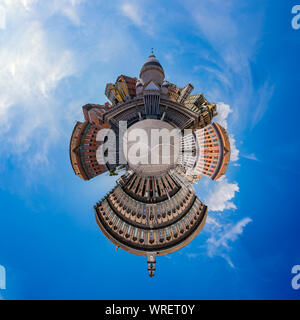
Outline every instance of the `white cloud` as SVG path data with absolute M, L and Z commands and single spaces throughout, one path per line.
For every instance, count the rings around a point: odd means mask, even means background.
M 221 225 L 217 220 L 217 219 L 210 216 L 208 216 L 206 222 L 207 224 L 211 224 L 217 227 L 221 227 Z
M 270 100 L 273 95 L 275 87 L 267 80 L 262 87 L 260 87 L 257 94 L 257 98 L 258 98 L 256 102 L 252 121 L 252 128 L 261 120 L 267 110 L 268 104 Z
M 233 68 L 235 72 L 242 74 L 248 72 L 249 60 L 255 50 L 255 45 L 259 39 L 262 20 L 261 12 L 247 12 L 248 16 L 257 18 L 257 24 L 250 27 L 246 24 L 241 25 L 241 21 L 242 17 L 239 17 L 238 12 L 243 12 L 243 5 L 235 0 L 229 0 L 225 2 L 220 0 L 201 2 L 191 0 L 186 2 L 187 7 L 198 27 L 202 35 L 211 43 L 214 48 L 221 56 L 226 64 Z
M 236 140 L 233 134 L 229 134 L 229 138 L 231 150 L 230 161 L 233 162 L 238 161 L 239 159 L 239 153 L 240 153 L 236 146 Z
M 235 224 L 225 228 L 226 229 L 221 236 L 217 239 L 211 238 L 207 241 L 212 242 L 213 242 L 215 247 L 219 247 L 222 246 L 227 248 L 229 247 L 229 243 L 235 241 L 243 232 L 244 227 L 253 220 L 248 217 L 241 220 Z
M 217 122 L 227 130 L 228 126 L 227 120 L 228 116 L 232 113 L 232 110 L 229 105 L 224 103 L 225 102 L 220 102 L 218 103 L 217 104 L 217 109 L 218 115 L 213 119 Z
M 25 8 L 26 10 L 30 10 L 32 5 L 38 2 L 40 0 L 21 0 L 21 2 Z
M 3 31 L 6 27 L 6 14 L 5 9 L 0 3 L 0 30 L 2 29 Z
M 230 210 L 235 210 L 236 206 L 232 201 L 235 196 L 235 192 L 239 192 L 239 187 L 237 183 L 229 183 L 226 178 L 227 177 L 222 177 L 222 178 L 215 182 L 214 183 L 209 192 L 207 197 L 204 199 L 204 203 L 208 206 L 209 210 L 214 211 L 222 211 L 232 209 Z
M 217 103 L 217 109 L 218 115 L 213 120 L 217 122 L 228 131 L 228 119 L 229 115 L 233 112 L 231 108 L 228 104 L 225 104 L 224 102 L 221 102 Z M 234 162 L 239 160 L 239 151 L 236 146 L 236 140 L 233 134 L 231 133 L 230 132 L 229 137 L 231 148 L 231 161 Z
M 142 18 L 142 15 L 140 7 L 136 4 L 138 3 L 130 2 L 126 2 L 121 5 L 121 10 L 124 15 L 130 19 L 133 23 L 139 27 L 143 26 L 144 22 Z
M 80 21 L 77 14 L 78 5 L 83 1 L 79 0 L 47 1 L 34 0 L 12 1 L 4 0 L 3 4 L 7 20 L 6 29 L 0 32 L 0 43 L 6 43 L 0 46 L 0 136 L 5 138 L 1 150 L 6 150 L 6 154 L 20 154 L 23 165 L 29 166 L 27 171 L 31 171 L 29 167 L 47 163 L 47 155 L 49 147 L 59 137 L 61 128 L 58 124 L 58 118 L 61 113 L 61 106 L 54 93 L 62 80 L 75 74 L 77 70 L 74 53 L 58 39 L 52 37 L 49 31 L 45 26 L 47 19 L 58 13 L 66 17 L 76 24 Z M 30 157 L 26 158 L 22 155 L 30 151 Z M 38 2 L 42 6 L 37 6 Z
M 129 20 L 133 24 L 144 32 L 153 37 L 155 34 L 154 30 L 162 24 L 158 20 L 157 14 L 161 7 L 157 6 L 156 10 L 153 10 L 151 3 L 146 2 L 138 0 L 134 0 L 126 1 L 122 0 L 118 2 L 119 4 L 119 10 L 122 16 Z
M 234 224 L 227 224 L 221 227 L 219 226 L 215 227 L 210 230 L 211 234 L 210 238 L 208 239 L 206 244 L 207 246 L 207 252 L 209 257 L 220 256 L 224 258 L 232 268 L 234 265 L 228 253 L 231 251 L 231 243 L 237 240 L 239 236 L 243 233 L 244 229 L 252 220 L 251 218 L 247 217 Z
M 256 8 L 255 10 L 247 11 L 247 6 L 236 0 L 230 0 L 226 1 L 218 0 L 208 1 L 186 0 L 185 6 L 195 24 L 199 37 L 208 42 L 212 49 L 208 58 L 200 52 L 201 59 L 207 60 L 208 67 L 204 67 L 207 78 L 211 79 L 214 89 L 211 90 L 215 97 L 218 96 L 231 102 L 234 111 L 232 119 L 239 125 L 243 126 L 248 123 L 255 125 L 262 117 L 267 107 L 273 92 L 273 86 L 267 81 L 257 90 L 253 83 L 251 65 L 259 47 L 263 31 L 263 24 L 266 7 L 263 5 Z M 248 19 L 257 22 L 251 25 L 243 22 L 246 14 Z M 259 102 L 253 105 L 253 101 Z
M 0 134 L 6 134 L 13 130 L 15 135 L 9 135 L 17 151 L 22 152 L 28 150 L 29 140 L 40 137 L 36 130 L 42 129 L 46 131 L 45 135 L 52 138 L 57 134 L 55 122 L 55 115 L 57 111 L 53 99 L 52 93 L 60 81 L 64 78 L 74 74 L 75 69 L 72 52 L 67 49 L 58 47 L 52 43 L 49 45 L 46 34 L 41 24 L 37 20 L 20 26 L 14 34 L 9 34 L 5 39 L 5 46 L 1 47 L 0 52 L 0 113 L 1 117 L 0 124 Z
M 243 155 L 243 157 L 250 160 L 259 161 L 255 154 L 253 153 L 249 154 L 247 154 Z
M 78 25 L 81 23 L 79 13 L 79 5 L 87 0 L 2 0 L 6 12 L 13 10 L 13 13 L 16 18 L 15 13 L 20 13 L 24 10 L 23 14 L 28 14 L 32 19 L 33 15 L 36 19 L 38 15 L 40 15 L 48 17 L 57 14 L 61 14 L 67 18 L 76 25 Z M 38 4 L 43 5 L 38 7 L 37 6 Z
M 188 253 L 186 254 L 188 258 L 193 259 L 198 257 L 200 255 L 197 253 Z
M 5 268 L 1 265 L 0 266 L 0 290 L 5 290 L 6 288 L 6 272 Z M 1 296 L 0 298 L 1 300 Z
M 214 217 L 210 214 L 207 219 L 204 231 L 203 231 L 208 237 L 204 245 L 201 245 L 198 252 L 194 252 L 196 251 L 185 253 L 189 259 L 195 259 L 204 254 L 211 258 L 216 257 L 221 257 L 226 260 L 230 267 L 235 268 L 234 264 L 231 257 L 231 253 L 234 248 L 233 244 L 243 233 L 245 228 L 253 219 L 246 217 L 237 222 L 230 222 L 227 216 L 227 219 L 222 215 L 218 214 L 214 214 Z
M 56 0 L 54 1 L 52 0 L 55 5 L 55 11 L 60 12 L 66 17 L 74 24 L 79 26 L 80 24 L 81 26 L 80 12 L 79 8 L 80 4 L 86 1 L 87 0 Z

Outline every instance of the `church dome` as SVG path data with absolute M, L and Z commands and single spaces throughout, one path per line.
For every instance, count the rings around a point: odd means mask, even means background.
M 164 81 L 162 85 L 162 87 L 164 87 L 168 88 L 169 86 L 169 82 L 165 80 Z
M 144 81 L 142 82 L 147 83 L 152 80 L 161 85 L 163 82 L 165 76 L 164 71 L 160 63 L 153 53 L 153 51 L 151 54 L 145 62 L 140 72 L 140 78 Z
M 143 86 L 142 82 L 139 80 L 136 82 L 136 88 Z

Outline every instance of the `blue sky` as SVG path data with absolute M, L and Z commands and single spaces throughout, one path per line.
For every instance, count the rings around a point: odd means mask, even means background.
M 6 269 L 6 290 L 0 290 L 1 299 L 272 299 L 300 299 L 300 292 L 291 289 L 292 267 L 300 262 L 299 234 L 300 228 L 298 185 L 300 171 L 298 166 L 300 149 L 298 128 L 300 92 L 299 66 L 300 30 L 293 30 L 291 9 L 298 1 L 242 0 L 172 1 L 125 1 L 51 0 L 0 0 L 0 168 L 0 265 Z M 76 121 L 83 119 L 81 106 L 87 103 L 105 103 L 104 91 L 106 83 L 113 82 L 119 74 L 137 76 L 152 47 L 164 68 L 168 80 L 182 86 L 191 81 L 196 92 L 202 92 L 212 101 L 218 103 L 219 114 L 217 120 L 228 129 L 232 146 L 232 160 L 226 175 L 221 181 L 213 182 L 203 178 L 196 188 L 199 198 L 210 207 L 208 222 L 203 231 L 190 245 L 176 253 L 158 259 L 156 276 L 151 279 L 147 276 L 145 259 L 114 248 L 98 229 L 92 208 L 115 184 L 114 178 L 104 175 L 86 183 L 74 175 L 69 162 L 68 147 L 70 135 Z

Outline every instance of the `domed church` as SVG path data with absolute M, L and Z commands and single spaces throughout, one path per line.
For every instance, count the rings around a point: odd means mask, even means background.
M 149 276 L 154 277 L 157 257 L 178 251 L 192 241 L 204 227 L 208 212 L 207 206 L 197 197 L 193 184 L 204 176 L 213 180 L 219 179 L 226 171 L 230 158 L 230 143 L 225 129 L 217 123 L 212 122 L 213 118 L 217 114 L 216 105 L 208 101 L 202 93 L 190 95 L 194 88 L 190 83 L 181 88 L 166 80 L 164 70 L 160 62 L 152 52 L 141 68 L 139 78 L 122 75 L 118 77 L 115 83 L 107 83 L 105 93 L 109 101 L 102 105 L 90 104 L 83 106 L 84 121 L 76 123 L 70 141 L 70 160 L 75 174 L 84 180 L 89 180 L 106 172 L 112 176 L 121 173 L 116 182 L 114 189 L 108 192 L 105 197 L 94 205 L 96 221 L 101 231 L 117 248 L 147 258 L 147 268 Z M 139 159 L 152 159 L 157 152 L 157 163 L 137 162 L 123 145 L 128 146 L 124 137 L 132 135 L 134 131 L 142 129 L 149 135 L 153 129 L 163 132 L 179 132 L 172 144 L 168 145 L 170 152 L 170 161 L 164 161 L 165 135 L 161 135 L 156 144 L 147 145 L 148 140 L 144 142 L 147 147 Z M 97 137 L 106 130 L 111 130 L 117 138 L 113 146 L 115 153 L 114 161 L 108 160 L 104 163 L 99 163 L 99 151 L 104 160 L 111 147 L 107 140 L 98 141 Z M 120 123 L 126 123 L 126 135 L 121 134 Z

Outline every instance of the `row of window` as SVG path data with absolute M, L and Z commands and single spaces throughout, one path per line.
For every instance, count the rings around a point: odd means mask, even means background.
M 147 230 L 135 227 L 129 224 L 122 220 L 108 207 L 101 205 L 97 208 L 98 213 L 100 214 L 111 231 L 121 236 L 129 242 L 133 242 L 148 245 L 158 245 L 178 239 L 194 225 L 199 218 L 203 209 L 203 205 L 198 198 L 191 209 L 184 217 L 174 224 L 170 226 L 156 230 Z
M 166 196 L 166 190 L 171 191 L 178 187 L 173 180 L 169 175 L 163 177 L 153 178 L 147 178 L 141 177 L 137 175 L 133 175 L 127 184 L 126 189 L 136 194 L 141 197 L 148 198 L 162 197 Z
M 154 205 L 149 205 L 136 201 L 123 192 L 121 188 L 117 187 L 108 197 L 108 199 L 112 206 L 116 208 L 116 212 L 117 211 L 124 215 L 128 219 L 134 222 L 139 223 L 146 225 L 151 222 L 155 226 L 162 223 L 175 219 L 178 215 L 182 214 L 185 209 L 193 198 L 193 193 L 186 189 L 185 190 L 181 189 L 176 195 L 169 200 L 164 201 Z

